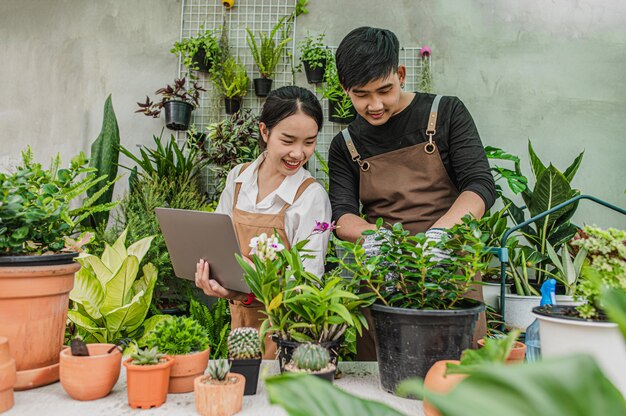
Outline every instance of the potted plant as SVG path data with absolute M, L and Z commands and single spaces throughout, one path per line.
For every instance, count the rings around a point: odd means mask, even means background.
M 199 33 L 195 36 L 181 40 L 180 42 L 176 42 L 170 52 L 179 56 L 182 60 L 183 65 L 191 70 L 195 70 L 204 72 L 208 72 L 212 69 L 214 64 L 219 58 L 220 52 L 220 48 L 218 40 L 213 31 L 206 29 L 201 24 Z
M 574 298 L 583 302 L 580 306 L 554 306 L 534 307 L 533 312 L 539 321 L 542 357 L 559 356 L 574 353 L 586 353 L 593 356 L 607 375 L 621 392 L 626 394 L 626 346 L 623 341 L 618 325 L 607 318 L 601 298 L 602 291 L 606 288 L 615 288 L 626 292 L 626 231 L 610 228 L 605 230 L 594 226 L 585 226 L 582 233 L 572 242 L 573 246 L 586 250 L 587 254 L 581 272 L 581 278 L 576 288 Z
M 332 59 L 330 50 L 322 43 L 326 34 L 322 33 L 314 37 L 309 34 L 298 44 L 300 52 L 300 59 L 305 71 L 308 84 L 317 84 L 324 81 L 325 70 L 328 61 Z
M 376 295 L 376 302 L 370 307 L 375 324 L 380 379 L 384 389 L 393 393 L 399 381 L 412 376 L 423 376 L 435 362 L 444 359 L 458 359 L 462 351 L 470 347 L 478 314 L 486 309 L 484 304 L 465 298 L 477 274 L 482 272 L 489 266 L 482 261 L 488 235 L 481 230 L 480 221 L 466 216 L 461 223 L 449 229 L 450 237 L 436 243 L 430 240 L 422 233 L 412 236 L 398 223 L 385 231 L 380 231 L 382 220 L 377 221 L 377 239 L 381 241 L 381 255 L 367 258 L 361 244 L 342 241 L 337 243 L 354 255 L 354 263 L 347 263 L 342 259 L 338 259 L 341 267 L 349 270 L 357 281 L 363 281 L 364 289 Z M 451 259 L 439 262 L 427 253 L 434 247 L 452 252 Z
M 231 366 L 226 359 L 221 359 L 210 361 L 208 369 L 208 375 L 204 376 L 200 376 L 195 379 L 194 386 L 196 410 L 202 416 L 229 416 L 239 412 L 242 407 L 245 382 L 244 376 L 240 374 L 229 372 Z
M 16 370 L 15 361 L 10 354 L 9 345 L 9 340 L 5 337 L 0 337 L 0 413 L 5 412 L 14 406 L 14 385 L 16 381 Z
M 166 127 L 172 130 L 187 130 L 190 124 L 192 111 L 199 105 L 200 91 L 206 91 L 196 80 L 190 87 L 186 87 L 186 77 L 174 80 L 173 86 L 169 85 L 154 92 L 162 97 L 161 101 L 153 103 L 147 95 L 145 104 L 138 102 L 139 109 L 134 112 L 157 118 L 159 118 L 162 109 L 165 109 Z
M 327 349 L 318 344 L 309 343 L 305 343 L 300 345 L 294 350 L 290 361 L 285 367 L 285 372 L 301 372 L 313 375 L 332 383 L 336 370 L 336 365 L 330 362 L 330 355 Z
M 76 400 L 86 401 L 99 399 L 108 395 L 113 388 L 119 377 L 122 355 L 116 344 L 102 343 L 84 344 L 79 338 L 72 342 L 72 348 L 62 349 L 60 356 L 60 380 L 63 388 L 69 396 Z M 78 341 L 85 350 L 77 352 L 74 347 Z
M 246 73 L 245 65 L 231 56 L 228 56 L 212 73 L 212 81 L 216 89 L 221 93 L 224 98 L 226 114 L 233 114 L 239 111 L 243 97 L 247 94 L 249 85 L 249 79 Z
M 350 99 L 343 89 L 339 81 L 334 58 L 332 54 L 328 54 L 324 77 L 324 83 L 322 87 L 319 91 L 322 95 L 322 98 L 328 98 L 328 119 L 332 122 L 344 124 L 348 124 L 356 118 L 356 112 Z
M 247 42 L 252 54 L 252 56 L 259 70 L 261 77 L 254 79 L 255 94 L 259 97 L 266 97 L 271 89 L 272 83 L 271 77 L 275 74 L 276 68 L 284 52 L 286 45 L 292 40 L 287 35 L 284 25 L 285 19 L 289 16 L 283 16 L 274 26 L 268 36 L 265 32 L 259 32 L 259 39 L 260 43 L 258 45 L 254 34 L 250 29 L 246 27 L 247 35 Z M 280 39 L 274 40 L 279 31 L 281 35 Z
M 204 329 L 197 321 L 189 317 L 170 316 L 158 324 L 137 343 L 140 345 L 144 344 L 149 348 L 156 348 L 161 352 L 170 356 L 175 360 L 171 368 L 169 382 L 168 393 L 185 393 L 193 391 L 195 378 L 205 372 L 209 358 L 208 337 Z
M 123 362 L 126 372 L 128 402 L 130 407 L 134 409 L 140 408 L 145 409 L 161 406 L 167 400 L 168 385 L 171 367 L 174 362 L 173 358 L 158 352 L 157 347 L 140 349 Z
M 228 354 L 227 345 L 227 340 L 231 327 L 230 311 L 227 299 L 219 298 L 209 307 L 193 298 L 190 300 L 189 311 L 190 316 L 200 323 L 204 328 L 209 338 L 210 359 L 227 358 Z
M 280 371 L 290 361 L 293 350 L 302 342 L 316 342 L 329 349 L 332 363 L 336 365 L 339 347 L 347 329 L 353 327 L 360 333 L 366 322 L 360 309 L 372 302 L 372 293 L 360 293 L 358 279 L 348 280 L 338 275 L 338 268 L 332 273 L 319 277 L 305 270 L 301 259 L 308 255 L 305 248 L 308 240 L 300 241 L 289 250 L 285 249 L 278 237 L 262 234 L 250 243 L 255 245 L 253 259 L 254 269 L 238 255 L 237 258 L 244 271 L 244 277 L 258 301 L 263 304 L 267 318 L 262 325 L 260 331 L 261 340 L 268 334 L 272 334 L 272 338 L 277 345 Z M 322 223 L 318 222 L 312 233 L 320 233 L 334 229 L 334 224 Z
M 245 380 L 245 386 L 244 395 L 252 395 L 256 394 L 258 381 L 259 370 L 261 362 L 261 349 L 259 333 L 255 328 L 245 327 L 240 327 L 232 330 L 228 337 L 228 355 L 232 373 L 244 374 Z
M 88 159 L 82 152 L 72 160 L 68 167 L 62 167 L 60 157 L 56 155 L 49 169 L 44 169 L 41 164 L 35 162 L 29 147 L 22 155 L 23 162 L 12 174 L 0 173 L 1 188 L 0 193 L 0 335 L 8 338 L 17 370 L 16 390 L 38 387 L 58 380 L 58 366 L 69 302 L 69 294 L 74 285 L 74 276 L 81 266 L 73 261 L 83 245 L 91 239 L 91 234 L 81 233 L 83 220 L 97 212 L 109 211 L 117 202 L 95 205 L 94 201 L 109 188 L 112 182 L 91 197 L 81 201 L 80 196 L 101 181 L 105 181 L 106 175 L 96 177 L 94 168 L 87 168 Z

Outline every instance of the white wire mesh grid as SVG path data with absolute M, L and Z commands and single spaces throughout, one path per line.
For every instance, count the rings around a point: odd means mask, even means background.
M 233 9 L 226 9 L 219 0 L 183 0 L 181 20 L 181 39 L 193 37 L 204 29 L 215 30 L 219 37 L 222 25 L 227 24 L 230 50 L 231 54 L 241 60 L 246 67 L 248 75 L 251 79 L 259 77 L 258 69 L 255 64 L 246 41 L 246 26 L 256 35 L 261 31 L 269 33 L 279 19 L 292 14 L 295 9 L 296 0 L 237 0 Z M 223 101 L 213 86 L 208 76 L 203 72 L 198 73 L 199 82 L 208 92 L 201 94 L 200 105 L 193 113 L 192 122 L 199 131 L 204 131 L 209 124 L 221 121 L 226 117 Z M 400 51 L 400 64 L 404 64 L 407 68 L 405 87 L 406 91 L 416 91 L 424 64 L 420 56 L 421 47 L 402 47 Z M 328 100 L 321 100 L 321 94 L 317 90 L 318 85 L 306 84 L 302 86 L 314 92 L 321 102 L 325 117 L 324 125 L 318 136 L 317 150 L 323 159 L 327 161 L 329 145 L 334 136 L 347 126 L 328 121 Z M 297 22 L 294 21 L 291 35 L 292 39 L 287 49 L 293 59 L 285 58 L 278 64 L 272 88 L 295 84 L 295 77 L 292 68 L 299 63 L 295 48 L 297 36 Z M 242 107 L 251 109 L 253 113 L 259 114 L 265 99 L 255 96 L 252 81 L 248 93 L 242 102 Z M 324 183 L 327 178 L 316 158 L 312 157 L 308 164 L 309 171 L 319 180 Z M 179 77 L 187 70 L 179 61 Z M 213 188 L 212 184 L 207 184 L 210 196 Z M 179 140 L 185 139 L 183 135 L 178 135 Z M 334 53 L 336 47 L 328 46 Z M 428 61 L 432 66 L 432 58 Z

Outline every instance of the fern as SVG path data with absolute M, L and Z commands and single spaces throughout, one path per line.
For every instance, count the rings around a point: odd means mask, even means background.
M 216 303 L 210 308 L 203 304 L 192 298 L 190 302 L 190 313 L 191 317 L 201 324 L 205 328 L 209 338 L 210 351 L 211 359 L 228 358 L 227 342 L 227 338 L 230 331 L 230 311 L 228 307 L 228 302 L 224 299 L 217 299 Z

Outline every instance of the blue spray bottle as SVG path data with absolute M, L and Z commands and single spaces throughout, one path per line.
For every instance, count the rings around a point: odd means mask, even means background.
M 536 318 L 528 327 L 526 331 L 525 343 L 527 347 L 526 354 L 526 362 L 534 362 L 539 360 L 541 355 L 539 328 L 539 323 Z M 556 299 L 555 297 L 556 279 L 549 279 L 543 283 L 540 290 L 542 295 L 540 303 L 540 306 L 549 305 L 556 305 Z

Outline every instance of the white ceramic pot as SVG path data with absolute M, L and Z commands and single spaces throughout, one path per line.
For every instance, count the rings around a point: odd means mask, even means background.
M 501 292 L 501 283 L 491 283 L 483 282 L 482 287 L 483 291 L 483 295 L 485 304 L 493 308 L 498 312 L 500 311 L 500 303 L 499 299 Z M 510 284 L 506 284 L 506 294 L 511 293 Z
M 539 321 L 541 349 L 542 358 L 556 357 L 580 353 L 590 354 L 596 361 L 604 373 L 622 393 L 626 396 L 626 343 L 616 323 L 607 322 L 596 322 L 545 316 L 532 313 Z
M 533 322 L 535 318 L 532 313 L 532 309 L 540 304 L 541 297 L 537 296 L 521 296 L 514 294 L 505 294 L 505 312 L 504 316 L 506 326 L 513 328 L 517 328 L 523 331 Z M 580 302 L 575 302 L 571 296 L 565 295 L 556 295 L 556 301 L 557 305 L 572 306 L 580 305 Z M 498 305 L 500 297 L 498 294 Z

